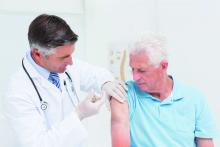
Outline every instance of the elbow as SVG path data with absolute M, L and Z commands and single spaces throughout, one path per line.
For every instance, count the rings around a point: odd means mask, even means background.
M 112 147 L 130 147 L 130 133 L 129 118 L 128 107 L 127 103 L 123 103 L 123 104 L 117 102 L 116 100 L 112 99 L 111 104 L 111 129 L 112 143 Z
M 112 147 L 130 147 L 130 133 L 129 124 L 128 122 L 124 122 L 112 121 L 112 126 L 111 130 L 112 134 L 111 133 L 112 137 Z

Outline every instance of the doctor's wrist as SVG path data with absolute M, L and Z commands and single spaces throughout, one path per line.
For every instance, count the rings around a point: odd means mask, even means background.
M 105 81 L 101 86 L 101 90 L 103 90 L 103 87 L 108 83 L 112 81 Z

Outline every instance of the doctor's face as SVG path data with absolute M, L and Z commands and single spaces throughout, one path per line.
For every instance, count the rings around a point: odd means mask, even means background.
M 47 69 L 51 72 L 61 73 L 65 72 L 67 66 L 73 64 L 72 58 L 72 54 L 74 50 L 75 46 L 75 44 L 66 44 L 68 45 L 60 46 L 56 48 L 54 53 L 46 57 L 42 58 L 42 61 L 43 67 Z

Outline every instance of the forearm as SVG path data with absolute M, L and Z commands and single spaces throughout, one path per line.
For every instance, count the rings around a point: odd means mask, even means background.
M 112 147 L 129 147 L 130 145 L 130 138 L 129 125 L 127 124 L 119 123 L 112 121 L 112 126 L 111 130 L 112 134 Z
M 130 134 L 129 119 L 128 104 L 127 102 L 121 103 L 114 99 L 112 99 L 111 102 L 111 123 L 112 147 L 130 147 Z

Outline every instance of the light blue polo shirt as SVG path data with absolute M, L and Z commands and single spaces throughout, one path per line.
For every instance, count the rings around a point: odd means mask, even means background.
M 127 82 L 128 86 L 128 99 L 130 118 L 130 125 L 131 147 L 195 147 L 195 137 L 206 138 L 213 138 L 216 134 L 215 126 L 212 119 L 211 115 L 206 102 L 203 95 L 197 90 L 191 87 L 182 84 L 177 82 L 174 78 L 174 83 L 172 95 L 167 98 L 161 102 L 158 98 L 156 98 L 145 92 L 141 91 L 134 81 Z

